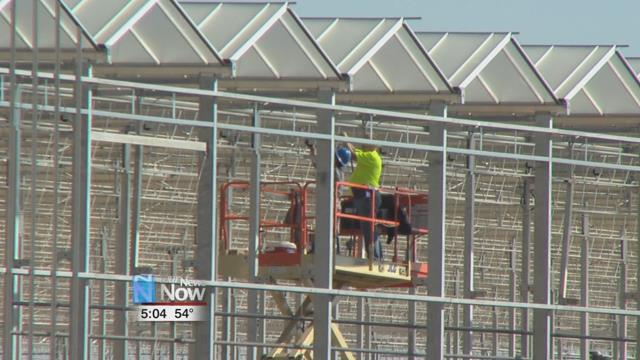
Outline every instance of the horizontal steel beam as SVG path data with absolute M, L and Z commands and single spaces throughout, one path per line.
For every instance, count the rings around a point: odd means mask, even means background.
M 138 145 L 186 150 L 190 150 L 202 152 L 206 151 L 206 143 L 204 142 L 170 139 L 155 137 L 127 134 L 123 134 L 93 131 L 92 134 L 92 141 L 99 141 L 124 144 Z
M 472 155 L 508 159 L 546 162 L 550 160 L 554 163 L 614 170 L 635 171 L 640 172 L 640 166 L 604 163 L 599 162 L 560 158 L 552 158 L 541 156 L 497 152 L 475 149 L 471 150 L 467 149 L 447 147 L 446 152 L 451 154 Z M 95 118 L 101 116 L 128 120 L 161 123 L 184 126 L 203 127 L 212 127 L 211 123 L 189 120 L 181 120 L 143 115 L 138 115 L 97 110 L 90 111 Z M 328 140 L 330 136 L 316 133 L 265 128 L 257 128 L 239 125 L 218 123 L 217 127 L 220 129 L 242 131 L 261 134 L 300 137 L 318 140 Z M 349 142 L 357 144 L 371 144 L 383 147 L 392 147 L 396 148 L 440 152 L 444 150 L 442 147 L 418 144 L 365 139 L 339 136 L 335 136 L 334 140 L 340 142 Z M 75 108 L 67 107 L 60 107 L 60 113 L 76 113 Z M 54 111 L 53 106 L 38 106 L 37 109 L 41 111 Z M 28 110 L 32 109 L 32 104 L 16 104 L 16 107 Z M 9 106 L 9 102 L 0 102 L 0 108 Z M 81 113 L 85 115 L 89 113 L 84 108 Z
M 208 90 L 186 88 L 154 84 L 149 84 L 89 77 L 82 77 L 82 82 L 91 85 L 107 85 L 117 87 L 127 87 L 132 89 L 149 90 L 158 93 L 173 93 L 188 96 L 210 96 L 224 99 L 276 104 L 312 110 L 330 110 L 340 112 L 348 112 L 408 120 L 426 121 L 426 126 L 430 123 L 444 123 L 447 127 L 458 126 L 477 128 L 487 128 L 511 131 L 515 131 L 597 139 L 611 141 L 626 142 L 640 145 L 640 138 L 560 129 L 552 129 L 533 126 L 499 123 L 446 117 L 441 117 L 351 106 L 339 105 L 331 105 L 306 101 L 274 98 L 268 97 Z M 44 79 L 54 79 L 54 73 L 37 72 L 37 76 Z M 30 70 L 16 70 L 17 76 L 28 77 L 33 76 Z M 60 75 L 61 80 L 71 82 L 75 81 L 75 77 L 71 75 Z M 5 68 L 0 68 L 0 74 L 9 74 L 11 69 Z
M 204 287 L 214 287 L 240 289 L 247 289 L 308 294 L 325 294 L 334 296 L 379 299 L 403 301 L 414 301 L 422 303 L 435 302 L 447 305 L 459 304 L 463 305 L 490 306 L 509 308 L 523 308 L 582 313 L 592 313 L 640 317 L 640 310 L 625 310 L 610 308 L 586 307 L 548 304 L 525 303 L 494 300 L 486 300 L 443 297 L 436 297 L 424 295 L 417 295 L 330 289 L 322 289 L 309 287 L 280 285 L 222 281 L 211 281 L 196 279 Z M 133 281 L 133 275 L 103 274 L 88 272 L 78 273 L 78 277 L 91 280 L 114 281 Z M 14 268 L 11 272 L 16 275 L 27 276 L 31 274 L 30 269 Z M 36 270 L 32 271 L 35 276 L 52 276 L 50 270 Z M 70 278 L 74 275 L 69 271 L 57 271 L 55 277 Z M 168 278 L 158 278 L 155 282 L 162 283 L 178 283 Z M 0 274 L 6 273 L 8 269 L 1 267 Z

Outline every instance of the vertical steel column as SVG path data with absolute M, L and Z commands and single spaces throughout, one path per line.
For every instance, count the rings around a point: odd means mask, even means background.
M 583 237 L 581 247 L 581 286 L 580 305 L 584 307 L 590 307 L 589 296 L 589 254 L 590 250 L 589 227 L 589 218 L 588 213 L 582 213 L 582 233 Z M 580 320 L 580 333 L 586 336 L 580 340 L 580 356 L 581 360 L 590 360 L 589 347 L 589 339 L 585 337 L 588 336 L 590 332 L 589 327 L 589 312 L 582 312 Z M 586 202 L 584 208 L 588 208 Z
M 474 241 L 475 219 L 475 190 L 476 186 L 475 163 L 475 156 L 467 155 L 466 194 L 465 204 L 464 251 L 464 297 L 469 299 L 474 297 Z M 473 345 L 473 333 L 470 329 L 463 332 L 463 354 L 468 355 L 472 355 Z M 463 312 L 463 326 L 468 329 L 473 328 L 473 305 L 464 305 Z M 475 141 L 474 134 L 470 133 L 468 139 L 468 148 L 472 151 L 475 147 Z
M 261 156 L 260 152 L 261 142 L 261 136 L 258 132 L 251 135 L 251 153 L 250 186 L 249 237 L 248 261 L 249 265 L 249 278 L 251 282 L 256 282 L 259 274 L 259 267 L 258 260 L 260 236 L 260 206 L 261 198 L 260 194 L 261 170 Z M 248 319 L 248 333 L 247 338 L 248 342 L 253 343 L 259 342 L 261 332 L 259 328 L 262 326 L 262 321 L 255 316 Z M 248 290 L 247 301 L 247 310 L 250 315 L 257 315 L 261 310 L 259 303 L 259 295 L 257 290 Z M 249 345 L 247 349 L 247 360 L 253 360 L 258 359 L 260 350 L 252 345 Z M 252 125 L 255 129 L 261 126 L 260 118 L 257 104 L 254 104 L 252 121 Z
M 209 123 L 211 127 L 202 128 L 199 137 L 207 143 L 207 150 L 202 160 L 197 191 L 197 221 L 195 267 L 197 279 L 211 281 L 216 279 L 217 267 L 217 235 L 216 230 L 217 208 L 217 186 L 216 182 L 217 168 L 217 101 L 215 97 L 202 95 L 199 99 L 199 107 L 198 114 L 199 120 Z M 216 299 L 215 288 L 207 288 L 207 321 L 197 322 L 194 326 L 194 333 L 195 343 L 190 346 L 190 358 L 208 360 L 216 360 L 216 325 L 215 321 Z M 214 78 L 203 76 L 200 79 L 200 89 L 217 91 L 217 82 Z
M 21 356 L 18 336 L 11 333 L 18 330 L 18 324 L 20 320 L 20 306 L 14 307 L 15 298 L 18 294 L 18 282 L 12 271 L 14 267 L 15 259 L 19 257 L 20 225 L 20 167 L 21 157 L 20 152 L 21 134 L 20 130 L 21 112 L 17 104 L 21 102 L 22 90 L 21 86 L 17 84 L 15 73 L 15 26 L 12 25 L 11 30 L 12 57 L 10 95 L 10 114 L 8 144 L 8 172 L 7 176 L 8 190 L 6 194 L 6 221 L 5 264 L 3 306 L 3 356 L 4 360 L 12 360 L 17 359 Z M 15 24 L 15 1 L 12 6 L 12 24 Z
M 332 289 L 334 229 L 333 224 L 334 188 L 334 115 L 332 110 L 320 110 L 316 112 L 317 132 L 332 136 L 329 140 L 317 140 L 317 159 L 323 159 L 317 162 L 316 177 L 316 217 L 313 273 L 314 277 L 314 287 L 328 289 Z M 331 316 L 332 302 L 331 295 L 313 295 L 314 317 L 314 333 L 313 360 L 329 360 L 331 353 Z M 319 102 L 335 106 L 335 93 L 321 91 L 318 95 Z
M 132 213 L 131 234 L 130 243 L 131 241 L 130 252 L 131 252 L 129 261 L 131 274 L 137 274 L 139 246 L 140 240 L 141 205 L 142 197 L 142 175 L 143 165 L 144 147 L 141 145 L 135 145 L 134 174 L 133 185 L 134 183 Z M 132 114 L 140 113 L 141 101 L 140 97 L 134 92 L 134 102 L 132 105 Z M 137 122 L 136 127 L 136 134 L 140 135 L 143 127 L 143 122 Z
M 618 305 L 620 309 L 626 309 L 627 283 L 627 263 L 628 259 L 627 254 L 627 242 L 624 228 L 621 233 L 620 248 L 621 257 L 619 282 Z M 627 319 L 625 315 L 618 315 L 618 321 L 617 336 L 620 340 L 626 338 L 627 332 Z M 618 359 L 623 360 L 627 360 L 627 346 L 626 341 L 622 340 L 618 342 L 617 347 Z
M 51 263 L 51 298 L 50 351 L 49 355 L 50 359 L 57 359 L 57 331 L 58 323 L 57 316 L 58 308 L 57 289 L 58 281 L 57 277 L 58 261 L 59 211 L 58 206 L 54 206 L 52 210 L 52 232 L 51 236 L 52 240 Z M 61 49 L 61 9 L 60 2 L 55 1 L 55 50 L 54 83 L 55 100 L 54 109 L 54 119 L 60 119 L 60 66 L 61 60 L 60 55 Z M 59 146 L 60 142 L 60 135 L 59 122 L 54 120 L 54 147 L 53 166 L 54 170 L 53 189 L 53 203 L 57 205 L 59 200 L 60 178 L 60 150 Z
M 34 328 L 35 306 L 36 291 L 35 286 L 35 275 L 33 270 L 37 267 L 35 254 L 38 219 L 37 192 L 36 193 L 38 172 L 37 163 L 37 139 L 38 135 L 37 131 L 38 113 L 37 107 L 38 103 L 38 92 L 39 80 L 37 75 L 39 59 L 39 9 L 39 0 L 32 0 L 32 37 L 31 41 L 32 49 L 31 69 L 33 74 L 32 78 L 31 97 L 32 108 L 31 115 L 31 134 L 30 199 L 30 218 L 31 222 L 30 226 L 29 243 L 29 266 L 30 270 L 29 279 L 29 301 L 28 310 L 29 314 L 28 339 L 29 357 L 33 359 L 34 345 Z
M 429 165 L 429 189 L 428 220 L 429 230 L 428 245 L 430 274 L 427 283 L 428 292 L 430 296 L 441 297 L 445 295 L 445 226 L 446 204 L 446 161 L 447 131 L 442 123 L 429 125 L 430 145 L 441 147 L 443 151 L 433 151 L 428 153 Z M 427 303 L 427 359 L 444 360 L 443 342 L 444 338 L 444 306 L 440 303 Z M 440 102 L 432 103 L 429 111 L 430 115 L 446 117 L 446 104 Z
M 414 354 L 416 353 L 416 340 L 417 330 L 415 326 L 417 322 L 416 301 L 409 301 L 408 308 L 409 324 L 411 327 L 408 332 L 408 346 L 409 358 L 410 360 L 414 360 L 415 358 Z M 411 287 L 408 292 L 412 295 L 416 294 L 416 287 Z
M 116 274 L 129 275 L 131 266 L 129 261 L 130 257 L 129 251 L 131 243 L 130 239 L 131 229 L 130 224 L 131 206 L 130 195 L 131 171 L 130 162 L 131 144 L 124 144 L 122 147 L 122 167 L 121 167 L 118 203 L 118 228 L 116 241 L 115 260 Z M 128 335 L 127 312 L 126 308 L 128 305 L 128 283 L 123 281 L 115 282 L 114 295 L 114 299 L 115 305 L 120 308 L 114 312 L 114 329 L 116 334 L 126 337 Z M 113 340 L 113 357 L 119 359 L 124 359 L 128 358 L 128 341 L 124 340 Z
M 360 323 L 356 326 L 358 326 L 356 335 L 357 337 L 357 344 L 358 348 L 363 349 L 365 342 L 365 335 L 364 326 Z M 358 296 L 357 301 L 357 320 L 361 323 L 364 319 L 365 312 L 364 305 L 364 298 Z M 359 352 L 356 355 L 358 360 L 365 360 L 367 354 Z
M 233 181 L 235 176 L 236 168 L 237 140 L 239 135 L 232 133 L 230 137 L 232 138 L 231 143 L 234 147 L 229 158 L 229 162 L 227 170 L 226 178 L 228 182 Z M 226 341 L 235 342 L 235 329 L 236 317 L 227 316 L 223 318 L 222 327 L 223 340 Z M 223 290 L 223 306 L 224 312 L 230 314 L 235 311 L 235 303 L 234 289 L 227 288 Z M 236 347 L 235 345 L 222 344 L 221 349 L 221 355 L 223 359 L 234 359 Z M 228 187 L 224 196 L 228 199 L 225 211 L 230 212 L 233 195 L 233 189 Z M 227 235 L 229 239 L 233 239 L 232 228 L 227 228 Z M 231 281 L 231 277 L 225 277 L 225 281 Z
M 72 195 L 73 202 L 72 233 L 72 267 L 73 277 L 71 281 L 70 342 L 70 351 L 71 359 L 78 360 L 89 358 L 89 334 L 90 330 L 89 289 L 89 281 L 78 276 L 78 274 L 89 271 L 90 226 L 91 155 L 91 128 L 92 124 L 91 105 L 92 101 L 90 87 L 82 83 L 81 76 L 92 77 L 92 68 L 88 63 L 81 61 L 81 55 L 76 58 L 76 81 L 75 86 L 76 114 L 74 123 L 73 148 L 73 172 Z M 83 110 L 87 111 L 86 115 L 81 114 Z
M 521 292 L 522 302 L 529 303 L 530 255 L 531 219 L 531 179 L 524 178 L 522 205 L 523 210 L 522 227 L 522 253 Z M 521 336 L 521 355 L 525 358 L 529 356 L 529 335 L 525 334 L 529 331 L 529 310 L 526 308 L 522 308 L 522 329 L 525 333 Z
M 561 259 L 560 279 L 559 300 L 562 304 L 566 303 L 568 270 L 569 262 L 569 257 L 573 216 L 574 186 L 573 171 L 574 173 L 574 166 L 570 166 L 569 178 L 567 181 L 567 185 L 565 203 L 565 210 L 563 226 L 562 248 Z
M 552 157 L 552 144 L 551 135 L 544 133 L 536 133 L 535 138 L 535 155 L 547 158 L 547 160 L 536 162 L 535 167 L 535 216 L 534 243 L 534 302 L 541 304 L 551 304 L 550 287 L 550 259 L 551 225 Z M 551 358 L 551 337 L 552 325 L 550 321 L 551 312 L 547 310 L 534 309 L 533 360 L 546 360 Z M 551 129 L 553 125 L 551 114 L 536 114 L 535 119 L 538 126 Z
M 512 240 L 511 248 L 510 267 L 510 296 L 509 300 L 513 302 L 517 301 L 516 297 L 517 287 L 516 283 L 517 281 L 517 273 L 516 268 L 517 264 L 516 253 L 516 236 Z M 516 330 L 517 323 L 516 310 L 515 308 L 509 308 L 509 329 L 513 331 Z M 509 335 L 509 357 L 516 357 L 516 336 L 515 332 Z

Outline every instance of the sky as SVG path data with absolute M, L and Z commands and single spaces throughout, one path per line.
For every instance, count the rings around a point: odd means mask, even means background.
M 407 20 L 415 31 L 507 31 L 520 33 L 515 36 L 521 44 L 602 44 L 625 45 L 629 47 L 620 49 L 625 56 L 640 56 L 640 0 L 295 0 L 294 10 L 302 17 L 333 16 L 374 17 L 420 17 L 420 20 Z

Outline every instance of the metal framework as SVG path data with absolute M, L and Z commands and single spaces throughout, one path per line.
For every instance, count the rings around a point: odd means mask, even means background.
M 634 135 L 640 110 L 637 60 L 623 58 L 614 46 L 520 46 L 509 33 L 416 33 L 401 19 L 312 18 L 301 21 L 286 3 L 204 3 L 157 0 L 122 1 L 70 0 L 0 1 L 0 139 L 0 225 L 2 358 L 88 359 L 151 358 L 259 359 L 263 354 L 301 355 L 318 359 L 478 358 L 483 359 L 589 359 L 589 351 L 600 351 L 617 359 L 638 358 L 638 295 L 640 140 Z M 415 208 L 417 226 L 428 227 L 428 236 L 415 237 L 413 265 L 429 264 L 427 282 L 415 277 L 411 287 L 372 286 L 346 279 L 344 251 L 357 239 L 334 231 L 347 214 L 338 208 L 333 166 L 335 147 L 345 142 L 382 146 L 383 186 L 428 194 L 428 205 Z M 198 280 L 206 287 L 206 321 L 190 323 L 136 322 L 130 284 L 134 275 L 152 272 L 160 282 L 175 282 L 175 275 Z M 292 198 L 260 190 L 263 183 L 306 183 L 304 234 L 315 245 L 296 266 L 269 268 L 260 259 L 291 236 Z M 380 263 L 351 256 L 362 267 L 359 273 L 385 285 L 400 262 L 409 262 L 409 239 L 391 236 Z M 242 259 L 241 274 L 227 272 L 232 256 Z M 221 220 L 230 214 L 241 220 L 226 224 L 221 236 Z M 244 189 L 222 186 L 233 181 L 248 184 Z M 406 260 L 395 247 L 406 240 Z

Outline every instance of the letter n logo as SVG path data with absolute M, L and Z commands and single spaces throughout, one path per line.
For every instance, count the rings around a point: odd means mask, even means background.
M 146 275 L 135 275 L 133 279 L 133 303 L 137 304 L 148 303 L 154 303 L 156 299 L 156 290 L 155 281 L 152 274 Z

